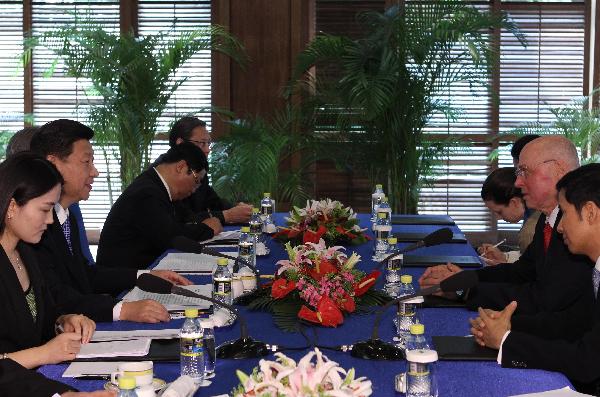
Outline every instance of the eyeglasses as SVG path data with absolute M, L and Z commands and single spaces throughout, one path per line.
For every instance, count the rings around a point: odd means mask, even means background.
M 192 175 L 194 179 L 195 184 L 198 185 L 202 182 L 201 181 L 198 174 L 192 169 L 190 168 L 189 170 Z
M 211 147 L 213 143 L 212 142 L 211 140 L 203 140 L 201 141 L 189 139 L 186 141 L 191 142 L 201 147 Z
M 539 163 L 533 167 L 529 167 L 525 165 L 521 166 L 521 165 L 518 166 L 515 171 L 515 176 L 518 177 L 516 178 L 521 177 L 525 179 L 530 175 L 541 165 L 555 161 L 558 161 L 555 159 L 548 159 L 550 160 L 546 160 Z

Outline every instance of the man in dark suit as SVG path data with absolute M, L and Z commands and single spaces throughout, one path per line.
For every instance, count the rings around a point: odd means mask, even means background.
M 76 121 L 62 119 L 50 122 L 39 128 L 31 143 L 31 150 L 45 157 L 55 165 L 64 179 L 64 183 L 59 201 L 54 208 L 54 221 L 44 233 L 39 244 L 34 246 L 40 264 L 57 304 L 61 311 L 85 314 L 96 321 L 108 321 L 125 320 L 143 322 L 168 321 L 170 318 L 165 308 L 156 301 L 144 300 L 129 302 L 122 302 L 107 294 L 117 295 L 124 290 L 134 288 L 138 274 L 135 270 L 123 269 L 115 269 L 99 265 L 92 265 L 82 253 L 77 218 L 70 216 L 68 208 L 73 204 L 88 199 L 94 178 L 99 174 L 93 163 L 93 150 L 90 142 L 94 132 L 88 127 Z M 190 284 L 188 280 L 172 272 L 159 271 L 154 273 L 158 276 L 177 283 Z
M 214 190 L 209 184 L 207 173 L 202 179 L 202 183 L 198 189 L 188 197 L 175 203 L 176 211 L 176 215 L 180 221 L 201 221 L 209 217 L 213 216 L 219 219 L 222 224 L 247 223 L 251 217 L 252 207 L 244 203 L 239 203 L 235 206 L 231 206 L 228 202 L 220 198 Z M 201 149 L 207 158 L 210 152 L 212 141 L 205 122 L 195 117 L 183 117 L 172 126 L 169 136 L 169 145 L 173 147 L 183 142 L 188 142 L 192 143 Z
M 559 204 L 563 215 L 557 228 L 571 252 L 587 256 L 595 265 L 586 282 L 586 290 L 594 296 L 594 310 L 585 320 L 594 327 L 576 340 L 568 340 L 580 320 L 573 310 L 557 313 L 539 326 L 563 331 L 563 337 L 557 339 L 541 337 L 511 329 L 511 317 L 517 306 L 517 302 L 512 302 L 500 313 L 480 310 L 480 317 L 472 322 L 472 331 L 479 344 L 499 349 L 498 361 L 503 367 L 538 368 L 563 372 L 582 390 L 597 395 L 600 378 L 600 307 L 598 301 L 598 286 L 600 282 L 600 164 L 589 164 L 567 174 L 556 184 L 559 191 Z
M 208 168 L 206 158 L 201 150 L 192 143 L 184 142 L 169 149 L 167 153 L 161 156 L 159 164 L 150 168 L 135 179 L 114 204 L 109 213 L 100 237 L 97 262 L 109 266 L 116 266 L 141 269 L 146 267 L 172 246 L 172 239 L 177 236 L 184 236 L 197 241 L 208 239 L 221 232 L 222 228 L 220 221 L 213 217 L 207 218 L 202 221 L 182 222 L 176 218 L 174 203 L 189 196 L 200 186 Z
M 589 297 L 585 292 L 590 271 L 589 258 L 569 253 L 561 237 L 555 229 L 561 216 L 557 203 L 556 182 L 568 172 L 578 167 L 578 154 L 572 143 L 562 136 L 547 136 L 534 140 L 526 145 L 520 155 L 516 184 L 522 190 L 527 206 L 543 212 L 537 225 L 533 241 L 520 259 L 511 264 L 501 264 L 477 270 L 480 282 L 478 286 L 469 291 L 466 297 L 467 304 L 472 310 L 481 307 L 500 310 L 513 300 L 519 301 L 518 313 L 528 315 L 544 312 L 562 311 L 572 306 L 576 306 L 583 310 L 591 305 Z M 450 264 L 429 268 L 419 280 L 421 287 L 433 285 L 462 269 L 454 265 Z

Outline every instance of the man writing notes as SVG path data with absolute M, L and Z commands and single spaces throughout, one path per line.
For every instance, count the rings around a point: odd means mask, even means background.
M 208 239 L 222 231 L 222 225 L 216 217 L 210 217 L 203 220 L 186 223 L 176 220 L 174 203 L 189 196 L 200 186 L 208 168 L 207 160 L 201 149 L 189 142 L 184 142 L 169 149 L 160 159 L 158 164 L 150 168 L 135 179 L 120 196 L 111 209 L 101 234 L 98 251 L 97 262 L 109 266 L 131 267 L 141 269 L 146 268 L 166 250 L 171 248 L 172 239 L 177 236 L 184 236 L 197 241 Z
M 518 306 L 519 302 L 511 302 L 501 313 L 479 310 L 480 318 L 472 321 L 472 332 L 480 344 L 499 349 L 498 362 L 504 367 L 538 368 L 562 372 L 569 377 L 580 390 L 598 395 L 600 375 L 600 306 L 598 302 L 598 286 L 600 282 L 600 164 L 589 164 L 567 174 L 556 184 L 560 195 L 558 200 L 562 216 L 557 228 L 571 252 L 587 256 L 592 262 L 592 271 L 585 280 L 586 290 L 593 295 L 594 311 L 584 319 L 594 327 L 581 337 L 575 339 L 571 337 L 579 322 L 581 313 L 571 310 L 558 313 L 539 324 L 540 328 L 559 328 L 565 331 L 562 337 L 554 339 L 535 336 L 511 328 L 511 315 Z
M 113 269 L 98 265 L 90 265 L 88 259 L 82 254 L 77 220 L 69 214 L 68 208 L 73 204 L 88 199 L 94 178 L 99 174 L 93 163 L 93 151 L 90 141 L 94 132 L 88 127 L 76 121 L 60 119 L 48 123 L 41 127 L 32 139 L 31 150 L 43 156 L 55 165 L 62 176 L 64 181 L 59 200 L 53 210 L 54 221 L 44 233 L 40 242 L 34 246 L 42 270 L 51 287 L 52 293 L 59 307 L 66 312 L 82 313 L 97 321 L 125 320 L 143 322 L 169 321 L 169 315 L 165 308 L 156 301 L 146 300 L 131 302 L 122 302 L 106 294 L 116 295 L 124 290 L 134 287 L 138 275 L 135 270 L 123 269 Z M 173 272 L 153 272 L 158 276 L 177 283 L 190 284 L 188 280 Z
M 502 264 L 477 270 L 480 282 L 478 286 L 466 292 L 465 298 L 468 306 L 473 309 L 480 307 L 500 310 L 513 300 L 519 301 L 518 314 L 536 314 L 542 312 L 551 312 L 564 310 L 572 306 L 590 306 L 589 297 L 585 293 L 588 284 L 586 280 L 590 273 L 590 262 L 588 258 L 570 253 L 555 228 L 561 217 L 557 202 L 556 182 L 568 172 L 578 167 L 578 158 L 576 150 L 572 143 L 562 136 L 545 136 L 537 139 L 527 144 L 520 155 L 515 186 L 521 189 L 528 207 L 543 212 L 537 223 L 533 241 L 519 259 L 511 264 Z M 437 284 L 444 279 L 462 269 L 454 265 L 448 264 L 429 268 L 419 280 L 421 287 Z

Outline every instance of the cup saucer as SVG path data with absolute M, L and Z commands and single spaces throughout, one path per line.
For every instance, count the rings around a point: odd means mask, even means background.
M 158 378 L 154 378 L 152 383 L 153 389 L 154 387 L 155 392 L 157 392 L 164 388 L 166 386 L 166 382 L 163 380 Z M 119 389 L 118 386 L 114 384 L 110 381 L 109 381 L 104 384 L 104 389 L 111 391 L 117 391 L 117 393 Z

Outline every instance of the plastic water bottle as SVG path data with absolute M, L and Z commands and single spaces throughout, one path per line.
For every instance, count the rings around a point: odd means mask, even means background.
M 135 392 L 136 384 L 136 379 L 133 377 L 120 377 L 118 380 L 118 385 L 119 391 L 116 397 L 137 397 L 137 393 Z
M 398 341 L 397 346 L 404 348 L 408 339 L 410 338 L 410 326 L 415 323 L 416 315 L 416 303 L 411 300 L 406 302 L 402 302 L 398 304 L 398 310 L 397 315 L 394 321 L 397 329 Z M 399 288 L 398 296 L 400 297 L 414 294 L 415 290 L 412 284 L 412 276 L 408 275 L 402 275 L 400 279 L 401 284 Z
M 376 260 L 383 258 L 388 251 L 389 248 L 387 240 L 390 235 L 392 228 L 391 224 L 387 218 L 385 212 L 377 212 L 377 222 L 374 228 L 376 238 L 375 241 L 374 252 Z
M 252 214 L 249 221 L 250 233 L 254 239 L 256 244 L 258 244 L 263 228 L 263 223 L 258 208 L 254 207 L 252 210 Z
M 388 197 L 385 196 L 380 199 L 380 203 L 377 208 L 377 213 L 381 213 L 382 212 L 386 214 L 386 218 L 389 224 L 391 225 L 391 216 L 392 212 L 391 208 L 389 204 Z
M 261 212 L 263 224 L 263 228 L 265 228 L 269 225 L 273 224 L 273 220 L 272 216 L 273 212 L 273 203 L 271 199 L 271 194 L 265 191 L 264 197 L 261 201 Z
M 200 319 L 200 325 L 203 331 L 203 340 L 205 352 L 204 371 L 204 379 L 208 379 L 215 376 L 216 352 L 215 336 L 214 329 L 214 324 L 212 320 L 208 319 Z
M 380 203 L 381 198 L 385 196 L 382 184 L 376 184 L 374 192 L 372 195 L 371 217 L 371 221 L 374 222 L 376 221 L 376 217 L 377 207 Z
M 238 258 L 242 259 L 251 265 L 251 267 L 256 267 L 256 247 L 255 242 L 253 237 L 250 233 L 250 227 L 245 226 L 241 228 L 241 233 L 239 238 L 238 247 Z M 241 267 L 248 267 L 242 263 L 244 262 L 241 261 Z
M 423 349 L 431 349 L 426 339 L 424 334 L 425 330 L 425 326 L 420 323 L 415 323 L 410 326 L 410 338 L 406 342 L 406 351 L 412 350 Z
M 217 266 L 214 272 L 212 277 L 213 285 L 213 293 L 212 291 L 213 298 L 223 303 L 230 305 L 232 304 L 232 274 L 228 267 L 228 260 L 225 258 L 218 258 L 217 262 Z
M 438 397 L 437 383 L 435 369 L 435 364 L 438 360 L 438 356 L 436 350 L 424 349 L 415 349 L 406 352 L 407 365 L 406 382 L 406 397 Z
M 188 375 L 198 384 L 203 381 L 205 363 L 203 339 L 203 332 L 202 328 L 197 320 L 198 314 L 198 309 L 185 309 L 185 315 L 186 319 L 180 331 L 180 359 L 181 375 Z
M 394 298 L 398 297 L 400 286 L 401 267 L 403 262 L 403 254 L 398 254 L 388 260 L 387 263 L 384 288 L 385 292 L 389 295 Z M 397 250 L 397 237 L 389 237 L 387 241 L 389 246 L 388 251 L 385 255 L 390 255 Z

